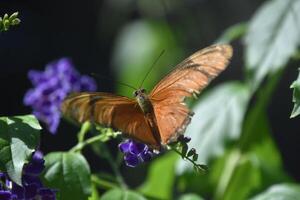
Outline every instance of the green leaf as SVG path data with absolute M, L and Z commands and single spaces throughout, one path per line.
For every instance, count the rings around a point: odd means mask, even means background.
M 299 199 L 300 195 L 300 185 L 296 184 L 291 184 L 285 183 L 283 184 L 273 185 L 273 186 L 269 188 L 269 189 L 261 194 L 258 195 L 253 198 L 250 199 L 252 200 L 269 200 L 274 199 L 291 200 L 295 200 Z
M 0 117 L 0 171 L 7 172 L 10 178 L 17 184 L 21 185 L 21 181 L 22 171 L 23 166 L 29 159 L 37 147 L 39 142 L 40 137 L 40 133 L 41 128 L 36 118 L 32 115 L 26 115 L 24 116 L 4 117 Z
M 174 66 L 182 56 L 182 49 L 177 46 L 176 40 L 168 24 L 156 21 L 141 20 L 128 24 L 117 38 L 113 59 L 113 64 L 119 81 L 129 84 L 137 88 L 149 70 L 154 61 L 156 60 L 161 52 L 165 49 L 165 54 L 160 58 L 142 86 L 149 91 L 154 85 L 161 78 L 161 74 L 164 74 L 170 70 L 170 67 Z M 123 94 L 131 97 L 133 93 L 132 89 L 121 85 L 118 88 L 119 92 Z
M 48 154 L 45 158 L 45 162 L 46 168 L 44 173 L 44 177 L 45 183 L 48 187 L 57 189 L 59 193 L 61 199 L 83 200 L 87 199 L 91 194 L 91 177 L 89 165 L 85 159 L 81 154 L 77 153 L 65 152 L 67 153 L 61 152 L 56 152 Z
M 225 200 L 229 200 L 233 199 L 238 200 L 245 200 L 249 193 L 260 186 L 260 172 L 258 167 L 256 163 L 255 156 L 248 154 L 242 154 L 237 150 L 233 150 L 229 155 L 226 160 L 220 179 L 218 180 L 218 184 L 215 195 L 214 199 L 218 200 L 220 199 Z
M 101 198 L 101 200 L 146 200 L 146 198 L 145 198 L 139 194 L 132 191 L 119 189 L 112 189 L 105 193 Z
M 145 183 L 137 190 L 144 194 L 148 196 L 154 197 L 160 199 L 172 199 L 172 192 L 174 183 L 175 175 L 175 168 L 174 166 L 178 158 L 176 154 L 172 152 L 169 152 L 169 153 L 156 159 L 155 161 L 152 161 L 147 177 Z
M 292 118 L 298 116 L 300 113 L 300 72 L 298 75 L 298 78 L 294 81 L 290 87 L 291 88 L 293 88 L 293 100 L 292 100 L 294 104 L 294 108 L 293 109 L 290 117 Z
M 214 184 L 218 184 L 216 195 L 217 199 L 231 199 L 242 200 L 247 198 L 253 191 L 266 188 L 272 184 L 277 182 L 288 181 L 288 178 L 283 169 L 280 154 L 270 134 L 270 127 L 265 112 L 259 110 L 260 114 L 255 120 L 255 127 L 252 131 L 253 136 L 247 138 L 248 143 L 243 143 L 243 145 L 247 145 L 248 147 L 242 151 L 241 149 L 234 149 L 229 155 L 225 157 L 216 165 L 211 170 L 213 175 L 212 178 Z M 247 182 L 247 184 L 243 183 Z
M 225 30 L 225 31 L 217 41 L 217 43 L 229 43 L 243 36 L 246 32 L 248 27 L 247 23 L 239 23 L 237 24 L 232 26 Z
M 193 109 L 195 113 L 190 124 L 187 129 L 186 135 L 192 138 L 191 142 L 189 144 L 190 147 L 194 147 L 199 155 L 198 163 L 207 163 L 212 157 L 223 153 L 225 143 L 229 140 L 238 139 L 241 131 L 241 128 L 244 115 L 249 98 L 249 91 L 246 85 L 238 82 L 231 82 L 220 86 L 210 91 L 205 95 L 199 101 Z M 180 173 L 192 167 L 187 162 L 180 160 L 178 167 L 178 172 Z
M 195 194 L 186 194 L 182 195 L 179 199 L 180 200 L 205 200 L 203 198 Z
M 300 14 L 298 11 L 300 8 L 300 0 L 274 0 L 270 1 L 266 1 L 260 9 L 256 12 L 249 25 L 249 29 L 245 38 L 246 50 L 246 66 L 254 75 L 252 82 L 255 89 L 259 84 L 266 75 L 277 71 L 284 66 L 285 66 L 291 56 L 296 53 L 297 48 L 300 43 Z

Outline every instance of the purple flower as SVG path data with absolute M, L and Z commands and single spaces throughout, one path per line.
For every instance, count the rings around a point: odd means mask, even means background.
M 48 200 L 56 200 L 56 194 L 55 190 L 44 187 L 38 176 L 44 168 L 44 162 L 43 155 L 40 151 L 36 151 L 33 155 L 31 160 L 28 164 L 24 166 L 23 170 L 22 181 L 22 186 L 20 186 L 10 180 L 5 173 L 0 173 L 0 199 L 9 200 L 31 200 L 35 199 Z
M 141 163 L 149 161 L 153 156 L 153 151 L 145 144 L 133 141 L 134 140 L 126 140 L 126 141 L 119 144 L 119 148 L 122 153 L 124 153 L 124 159 L 127 166 L 131 167 L 135 167 Z
M 60 106 L 63 100 L 68 94 L 72 92 L 87 91 L 96 91 L 96 85 L 95 81 L 91 78 L 87 76 L 81 76 L 74 68 L 70 60 L 65 58 L 59 60 L 54 62 L 47 65 L 45 71 L 39 71 L 33 70 L 29 71 L 28 76 L 32 83 L 34 88 L 28 90 L 24 97 L 24 104 L 33 108 L 33 114 L 40 120 L 44 122 L 47 126 L 49 131 L 54 134 L 56 131 L 60 121 Z

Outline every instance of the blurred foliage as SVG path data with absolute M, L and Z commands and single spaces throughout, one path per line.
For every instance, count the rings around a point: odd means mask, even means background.
M 174 186 L 175 176 L 175 163 L 177 159 L 177 155 L 176 155 L 172 152 L 169 153 L 161 157 L 156 159 L 151 165 L 145 182 L 144 183 L 138 190 L 144 194 L 146 194 L 149 196 L 154 197 L 158 199 L 173 199 L 172 196 L 172 191 Z
M 164 49 L 165 53 L 160 59 L 145 81 L 143 86 L 148 92 L 161 77 L 161 74 L 165 74 L 169 70 L 171 65 L 170 60 L 174 62 L 175 58 L 181 57 L 181 51 L 177 45 L 173 34 L 166 23 L 146 20 L 140 20 L 126 26 L 119 36 L 116 43 L 114 56 L 113 59 L 113 64 L 119 81 L 129 84 L 137 88 L 139 87 L 144 76 L 149 70 L 152 64 Z M 133 90 L 120 85 L 118 90 L 122 94 L 132 98 Z
M 290 200 L 294 200 L 299 199 L 300 195 L 300 186 L 295 184 L 279 184 L 271 187 L 266 191 L 261 194 L 258 195 L 253 198 L 250 199 L 253 200 L 268 200 L 275 199 Z
M 15 26 L 19 24 L 21 21 L 18 17 L 18 12 L 16 12 L 10 15 L 6 14 L 2 17 L 4 18 L 0 17 L 0 32 L 7 31 L 8 31 L 11 26 Z
M 246 57 L 246 67 L 253 76 L 250 81 L 254 88 L 258 87 L 260 83 L 266 75 L 274 73 L 286 65 L 291 56 L 295 54 L 300 43 L 300 14 L 298 11 L 300 8 L 300 0 L 288 0 L 284 1 L 280 0 L 267 1 L 267 2 L 259 8 L 249 23 L 249 27 L 245 37 Z

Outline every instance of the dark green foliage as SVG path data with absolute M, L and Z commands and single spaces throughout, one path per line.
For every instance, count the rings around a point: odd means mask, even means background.
M 5 117 L 0 117 L 0 171 L 7 172 L 11 179 L 18 184 L 21 185 L 22 168 L 25 163 L 27 163 L 31 156 L 31 155 L 37 147 L 39 143 L 40 134 L 39 133 L 41 128 L 37 120 L 34 116 L 30 115 L 23 116 Z
M 58 190 L 58 194 L 60 197 L 60 199 L 85 200 L 90 196 L 92 191 L 91 184 L 91 174 L 89 166 L 86 160 L 81 154 L 77 153 L 67 152 L 69 153 L 58 152 L 48 154 L 45 158 L 46 162 L 46 167 L 44 175 L 45 184 L 51 188 L 54 188 Z
M 292 118 L 298 116 L 300 113 L 300 75 L 298 75 L 298 78 L 294 81 L 290 87 L 291 88 L 293 89 L 293 99 L 294 107 L 293 109 L 290 117 Z

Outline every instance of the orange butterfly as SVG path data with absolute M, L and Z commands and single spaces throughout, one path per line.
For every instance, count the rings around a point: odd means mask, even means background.
M 141 142 L 149 145 L 153 148 L 158 149 L 167 144 L 175 141 L 185 130 L 190 121 L 193 114 L 186 106 L 184 102 L 185 97 L 191 96 L 195 93 L 198 94 L 201 90 L 207 86 L 210 81 L 226 68 L 232 55 L 233 51 L 231 45 L 212 45 L 195 53 L 186 59 L 156 85 L 149 95 L 146 93 L 145 89 L 140 88 L 134 92 L 135 99 L 133 99 L 108 93 L 98 92 L 85 92 L 72 94 L 65 99 L 62 105 L 62 111 L 65 116 L 80 123 L 82 123 L 88 120 L 106 126 L 111 127 L 120 131 L 129 137 Z

